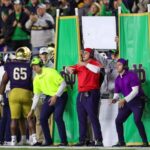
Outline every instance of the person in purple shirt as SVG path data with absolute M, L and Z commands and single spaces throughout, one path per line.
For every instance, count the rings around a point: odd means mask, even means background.
M 119 74 L 115 81 L 115 91 L 114 97 L 112 101 L 112 103 L 116 103 L 119 99 L 118 106 L 119 104 L 119 109 L 117 117 L 115 121 L 119 142 L 115 145 L 113 146 L 123 146 L 127 145 L 125 144 L 123 128 L 123 124 L 131 114 L 132 112 L 134 116 L 134 120 L 139 132 L 143 142 L 142 147 L 147 147 L 148 145 L 147 137 L 146 134 L 144 126 L 142 120 L 142 116 L 145 104 L 144 97 L 144 93 L 141 87 L 139 79 L 136 73 L 132 71 L 129 71 L 128 66 L 128 61 L 122 58 L 117 61 L 116 68 Z M 121 99 L 119 97 L 119 94 L 121 94 L 125 97 Z

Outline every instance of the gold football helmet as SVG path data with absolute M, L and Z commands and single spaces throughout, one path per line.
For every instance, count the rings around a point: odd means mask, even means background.
M 52 47 L 48 47 L 49 56 L 50 60 L 54 60 L 54 50 L 56 50 Z
M 17 49 L 15 53 L 16 57 L 16 59 L 21 60 L 29 60 L 31 57 L 31 52 L 29 48 L 27 47 L 21 47 Z

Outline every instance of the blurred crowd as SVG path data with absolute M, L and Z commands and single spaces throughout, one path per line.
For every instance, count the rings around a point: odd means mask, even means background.
M 14 51 L 18 48 L 22 46 L 26 46 L 36 53 L 38 53 L 41 47 L 54 46 L 55 31 L 56 9 L 60 9 L 60 16 L 66 16 L 75 15 L 75 8 L 78 8 L 79 17 L 84 16 L 116 16 L 117 18 L 118 12 L 118 6 L 120 6 L 123 13 L 139 13 L 147 11 L 147 6 L 150 2 L 150 0 L 13 0 L 15 1 L 9 0 L 1 0 L 0 5 L 0 52 Z

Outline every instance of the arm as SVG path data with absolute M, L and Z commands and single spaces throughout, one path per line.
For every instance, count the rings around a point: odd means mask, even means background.
M 55 28 L 54 27 L 54 18 L 53 20 L 52 16 L 46 16 L 46 17 L 42 19 L 38 19 L 38 25 L 42 27 L 49 27 L 51 29 Z
M 34 110 L 35 110 L 39 100 L 40 96 L 40 94 L 34 94 L 33 101 L 30 112 L 28 113 L 27 118 L 29 121 L 34 115 Z
M 36 107 L 38 103 L 40 96 L 40 94 L 34 94 L 33 101 L 32 105 L 31 110 L 35 110 Z
M 50 106 L 55 105 L 56 102 L 58 97 L 62 97 L 61 96 L 63 93 L 67 85 L 66 84 L 66 83 L 63 78 L 61 79 L 63 79 L 60 85 L 59 86 L 56 94 L 50 98 L 49 103 Z
M 25 25 L 28 20 L 29 20 L 29 16 L 27 14 L 23 12 L 17 24 L 17 26 L 21 28 L 26 32 L 28 32 L 28 31 Z
M 140 83 L 138 76 L 136 73 L 132 73 L 131 75 L 130 73 L 130 85 L 132 89 L 132 91 L 123 99 L 127 100 L 125 101 L 128 102 L 135 98 L 139 91 Z
M 40 88 L 40 84 L 38 79 L 37 79 L 35 75 L 33 82 L 33 93 L 34 91 L 33 101 L 32 105 L 31 110 L 34 110 L 36 107 L 39 100 L 40 96 L 42 92 Z
M 130 102 L 131 100 L 135 98 L 139 91 L 139 86 L 136 86 L 132 87 L 132 90 L 129 95 L 128 95 L 124 98 L 126 102 Z
M 111 101 L 112 104 L 115 104 L 118 100 L 119 102 L 119 93 L 114 93 L 113 99 Z
M 0 87 L 0 95 L 3 95 L 4 92 L 7 84 L 9 80 L 7 73 L 8 72 L 5 72 L 2 78 L 1 84 Z
M 30 18 L 26 23 L 25 26 L 27 29 L 31 29 L 32 26 L 34 22 L 33 21 L 32 22 Z
M 102 3 L 101 10 L 99 13 L 100 16 L 111 16 L 112 14 L 112 12 L 110 11 L 106 11 L 106 6 L 107 5 L 103 4 Z
M 28 22 L 27 20 L 25 26 L 27 29 L 31 29 L 34 23 L 37 23 L 38 19 L 37 15 L 35 15 L 31 14 L 28 20 Z
M 108 64 L 108 60 L 105 58 L 101 56 L 99 52 L 95 50 L 94 53 L 94 58 L 100 62 L 101 62 L 104 67 Z
M 66 87 L 67 86 L 65 81 L 63 81 L 59 87 L 57 92 L 56 95 L 57 97 L 61 97 L 62 93 L 63 95 L 64 90 Z
M 48 25 L 47 20 L 49 23 L 49 20 L 38 19 L 37 23 L 38 25 L 39 26 L 44 27 L 48 27 Z
M 51 21 L 47 20 L 46 21 L 46 22 L 48 26 L 49 29 L 53 29 L 54 27 L 54 25 Z
M 113 99 L 117 99 L 118 101 L 119 97 L 119 93 L 114 93 Z
M 100 71 L 100 67 L 96 66 L 97 65 L 89 64 L 89 62 L 86 66 L 86 68 L 87 68 L 91 71 L 95 73 L 99 73 Z
M 120 97 L 119 98 L 120 89 L 118 85 L 117 78 L 115 81 L 115 87 L 113 99 L 111 101 L 112 104 L 116 103 L 119 99 Z
M 123 13 L 130 13 L 130 12 L 126 7 L 122 1 L 120 4 L 122 12 Z
M 77 73 L 77 65 L 75 65 L 73 66 L 65 67 L 65 72 L 70 74 L 74 74 Z
M 2 79 L 0 87 L 0 103 L 3 104 L 3 94 L 5 90 L 7 84 L 9 80 L 7 73 L 8 72 L 5 72 L 2 78 Z

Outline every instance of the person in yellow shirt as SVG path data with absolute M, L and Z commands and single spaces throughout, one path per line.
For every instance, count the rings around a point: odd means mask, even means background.
M 64 112 L 68 97 L 66 87 L 66 83 L 62 77 L 55 69 L 43 67 L 42 61 L 38 58 L 36 57 L 32 59 L 31 64 L 33 70 L 36 74 L 33 83 L 33 88 L 34 94 L 33 101 L 30 113 L 28 114 L 28 118 L 30 118 L 33 116 L 34 112 L 35 109 L 39 99 L 40 94 L 42 93 L 46 95 L 46 97 L 43 104 L 40 116 L 40 121 L 45 138 L 45 142 L 44 146 L 52 145 L 53 143 L 52 139 L 50 135 L 49 125 L 48 124 L 48 120 L 51 114 L 54 112 L 54 119 L 56 122 L 61 140 L 60 146 L 65 146 L 69 143 L 67 141 L 66 130 L 65 125 L 63 119 L 63 112 Z

